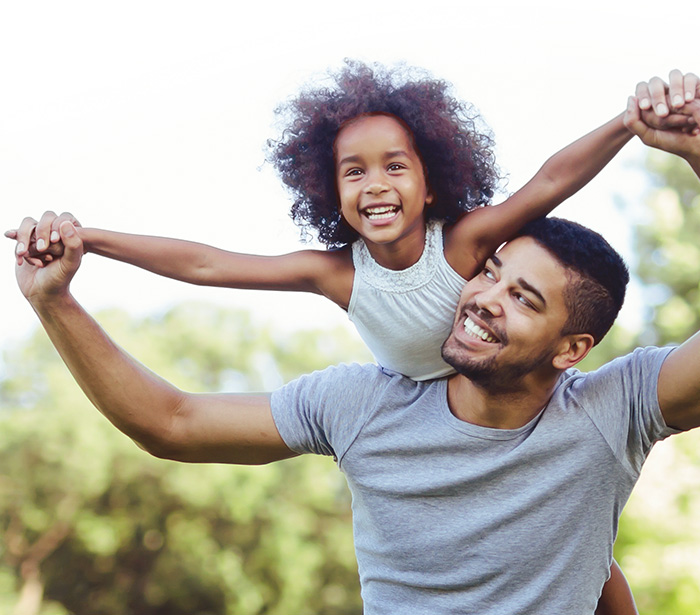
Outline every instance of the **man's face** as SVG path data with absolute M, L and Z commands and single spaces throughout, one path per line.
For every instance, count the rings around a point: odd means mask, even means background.
M 564 302 L 564 292 L 568 279 L 565 269 L 550 253 L 530 237 L 520 237 L 505 245 L 503 249 L 489 259 L 481 273 L 467 283 L 462 292 L 452 332 L 442 347 L 443 358 L 459 372 L 479 385 L 504 391 L 517 386 L 526 375 L 533 373 L 552 374 L 552 360 L 562 346 L 563 338 L 561 331 L 568 317 L 568 312 Z

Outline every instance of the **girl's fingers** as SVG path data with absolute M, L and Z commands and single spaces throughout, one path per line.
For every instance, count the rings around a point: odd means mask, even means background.
M 32 218 L 28 217 L 23 220 L 18 229 L 16 229 L 14 238 L 17 242 L 15 249 L 15 252 L 18 257 L 22 256 L 27 252 L 37 221 Z

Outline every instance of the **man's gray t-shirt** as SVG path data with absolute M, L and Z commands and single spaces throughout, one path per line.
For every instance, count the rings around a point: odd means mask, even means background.
M 481 615 L 592 615 L 609 570 L 618 518 L 654 442 L 674 432 L 664 424 L 658 405 L 656 388 L 660 366 L 670 349 L 642 348 L 587 375 L 572 369 L 563 374 L 550 403 L 538 416 L 520 429 L 504 430 L 481 427 L 457 419 L 448 409 L 446 380 L 416 382 L 373 365 L 342 365 L 298 379 L 273 394 L 271 401 L 274 420 L 284 441 L 293 451 L 335 456 L 352 492 L 354 534 L 365 614 L 407 613 L 424 615 L 477 613 Z

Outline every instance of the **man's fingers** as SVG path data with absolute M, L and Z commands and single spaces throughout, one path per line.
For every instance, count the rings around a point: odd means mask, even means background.
M 666 117 L 669 112 L 666 96 L 667 89 L 667 85 L 663 80 L 658 77 L 654 77 L 648 81 L 648 86 L 651 99 L 651 107 L 659 117 Z
M 17 264 L 21 264 L 24 255 L 27 254 L 28 249 L 34 229 L 37 223 L 35 219 L 28 217 L 23 219 L 18 228 L 13 230 L 15 242 L 16 240 L 15 252 Z
M 53 222 L 58 216 L 52 211 L 46 211 L 41 217 L 39 221 L 36 225 L 35 233 L 36 249 L 38 252 L 42 252 L 48 247 L 50 243 L 51 227 Z
M 673 69 L 669 75 L 669 85 L 668 98 L 673 109 L 680 109 L 685 103 L 684 78 L 683 73 L 677 69 Z
M 647 82 L 639 82 L 636 87 L 635 94 L 636 97 L 639 102 L 639 107 L 643 110 L 647 110 L 651 108 L 651 96 Z
M 58 230 L 62 242 L 64 247 L 64 252 L 62 259 L 70 269 L 76 269 L 82 256 L 82 242 L 72 222 L 68 221 L 64 221 L 60 226 Z
M 689 102 L 700 97 L 700 78 L 693 73 L 686 73 L 683 78 L 684 97 L 686 102 Z
M 81 225 L 77 219 L 69 212 L 63 212 L 61 215 L 56 217 L 53 221 L 51 227 L 51 234 L 49 238 L 51 242 L 57 242 L 60 240 L 60 236 L 58 230 L 60 226 L 64 221 L 68 221 L 72 223 L 75 227 L 80 227 Z

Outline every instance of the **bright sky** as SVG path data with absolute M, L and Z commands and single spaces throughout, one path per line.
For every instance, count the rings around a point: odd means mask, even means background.
M 263 145 L 273 134 L 273 108 L 305 82 L 348 57 L 390 63 L 402 60 L 453 82 L 460 97 L 474 103 L 495 132 L 500 167 L 511 175 L 508 190 L 515 191 L 557 150 L 620 112 L 637 81 L 656 75 L 666 76 L 671 68 L 700 71 L 697 38 L 687 25 L 697 23 L 700 10 L 696 0 L 678 0 L 668 12 L 643 10 L 638 3 L 594 0 L 570 5 L 559 1 L 429 2 L 336 2 L 303 0 L 293 3 L 258 3 L 157 1 L 83 2 L 3 2 L 0 19 L 0 229 L 14 228 L 25 215 L 39 216 L 46 208 L 72 211 L 84 225 L 192 239 L 239 251 L 273 254 L 299 249 L 298 234 L 288 215 L 289 200 L 269 166 L 263 164 Z M 90 311 L 119 305 L 136 314 L 152 313 L 179 301 L 193 299 L 249 308 L 285 329 L 346 323 L 341 310 L 321 298 L 191 287 L 89 255 L 74 283 L 74 293 Z M 595 227 L 628 255 L 626 223 L 615 209 L 616 198 L 639 198 L 646 179 L 631 167 L 643 158 L 643 145 L 634 142 L 587 188 L 559 210 L 561 214 Z M 13 242 L 2 240 L 0 347 L 24 335 L 35 325 L 35 317 L 15 286 L 12 262 Z

